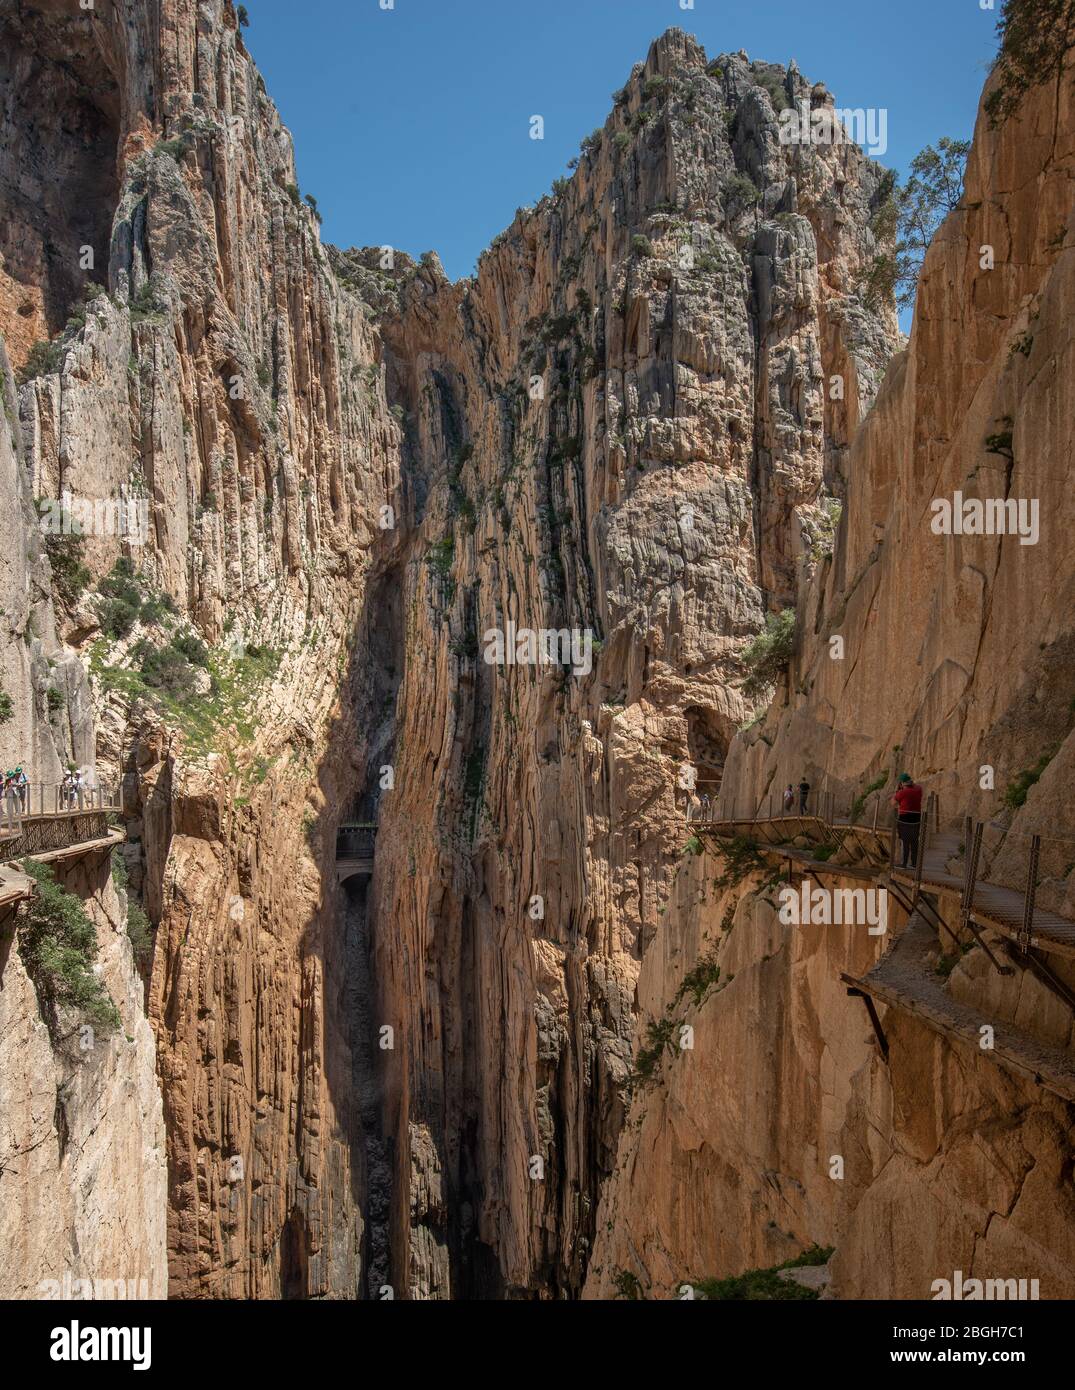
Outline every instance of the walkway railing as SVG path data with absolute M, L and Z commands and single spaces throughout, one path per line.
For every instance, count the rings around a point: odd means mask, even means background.
M 855 802 L 844 818 L 831 812 L 832 801 L 820 796 L 817 811 L 779 810 L 768 816 L 769 803 L 732 803 L 719 811 L 709 807 L 709 814 L 687 816 L 692 830 L 724 837 L 764 831 L 768 849 L 782 852 L 771 836 L 804 834 L 811 826 L 847 851 L 855 844 L 871 870 L 883 879 L 909 914 L 921 909 L 958 944 L 961 932 L 945 922 L 928 895 L 944 891 L 959 898 L 959 929 L 971 932 L 1001 974 L 1011 973 L 980 935 L 979 926 L 994 928 L 1007 938 L 1021 961 L 1041 973 L 1031 955 L 1033 947 L 1075 957 L 1075 922 L 1037 905 L 1037 873 L 1042 836 L 1030 835 L 1026 874 L 1022 892 L 979 877 L 984 823 L 965 816 L 962 825 L 962 842 L 958 832 L 939 832 L 938 795 L 929 792 L 924 805 L 913 862 L 907 867 L 897 864 L 898 827 L 895 809 L 881 824 L 878 806 L 870 816 L 857 819 Z M 1050 977 L 1047 984 L 1075 1006 L 1075 994 Z M 948 860 L 963 858 L 963 872 L 957 875 L 947 871 Z M 840 873 L 840 863 L 824 860 L 827 872 Z M 823 866 L 810 861 L 811 873 Z
M 774 791 L 761 798 L 737 798 L 722 807 L 718 799 L 688 807 L 687 817 L 688 821 L 753 823 L 786 818 L 806 818 L 819 820 L 836 825 L 852 825 L 886 832 L 889 822 L 888 803 L 897 788 L 893 787 L 847 798 L 846 810 L 839 809 L 838 793 L 831 791 L 810 791 L 804 808 L 797 787 L 790 806 L 785 808 L 783 791 Z M 936 793 L 929 793 L 932 799 L 931 824 L 933 830 L 938 830 L 940 821 L 939 798 Z
M 31 783 L 21 789 L 10 788 L 0 794 L 0 849 L 9 850 L 8 841 L 34 839 L 33 828 L 58 819 L 62 821 L 92 815 L 98 820 L 106 821 L 108 812 L 120 810 L 118 789 L 104 784 L 76 788 L 64 783 L 54 784 Z

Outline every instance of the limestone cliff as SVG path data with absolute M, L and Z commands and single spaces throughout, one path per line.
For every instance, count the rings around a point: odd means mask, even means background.
M 157 932 L 149 995 L 168 1136 L 170 1291 L 177 1296 L 352 1295 L 357 1282 L 362 1154 L 350 1144 L 351 1073 L 342 981 L 343 932 L 313 856 L 322 849 L 331 876 L 331 824 L 349 798 L 362 752 L 341 722 L 363 596 L 361 576 L 380 537 L 376 508 L 395 501 L 397 428 L 386 409 L 368 311 L 332 277 L 313 212 L 299 199 L 290 140 L 243 45 L 230 3 L 107 4 L 89 10 L 14 1 L 0 5 L 6 118 L 2 326 L 26 383 L 19 391 L 17 429 L 24 443 L 23 495 L 116 500 L 122 487 L 147 501 L 146 535 L 94 535 L 64 554 L 73 585 L 53 570 L 57 623 L 41 634 L 44 656 L 91 673 L 94 712 L 72 729 L 76 755 L 122 783 L 132 879 Z M 60 768 L 31 716 L 33 676 L 16 640 L 12 741 L 45 782 Z M 26 590 L 25 563 L 9 583 Z M 47 353 L 28 342 L 49 332 Z
M 1025 766 L 1066 735 L 1064 569 L 1050 553 L 984 542 L 931 549 L 927 501 L 987 465 L 985 435 L 1012 439 L 1008 483 L 1038 487 L 1044 515 L 1061 515 L 1070 445 L 1069 258 L 1070 110 L 1043 91 L 1000 133 L 979 130 L 965 198 L 928 259 L 913 337 L 903 353 L 892 304 L 868 301 L 864 277 L 885 243 L 891 179 L 852 143 L 783 144 L 780 112 L 832 109 L 833 95 L 797 72 L 729 53 L 712 61 L 678 29 L 657 40 L 582 149 L 576 171 L 496 238 L 470 280 L 449 284 L 435 256 L 327 248 L 297 186 L 291 141 L 244 45 L 231 0 L 117 0 L 77 14 L 57 0 L 1 0 L 0 333 L 23 384 L 7 389 L 0 466 L 16 525 L 3 548 L 5 686 L 14 706 L 0 750 L 31 758 L 45 781 L 71 756 L 121 783 L 130 883 L 156 930 L 146 994 L 166 1136 L 165 1194 L 143 1017 L 131 1029 L 136 1054 L 86 1095 L 85 1115 L 115 1114 L 124 1077 L 124 1154 L 147 1153 L 138 1220 L 67 1213 L 39 1232 L 23 1190 L 4 1229 L 38 1272 L 55 1270 L 62 1241 L 157 1251 L 165 1222 L 172 1297 L 543 1298 L 674 1292 L 683 1280 L 776 1262 L 810 1242 L 838 1245 L 834 1285 L 845 1296 L 918 1296 L 923 1271 L 1009 1232 L 1021 1259 L 1058 1190 L 1065 1107 L 977 1072 L 908 1031 L 912 1070 L 882 1072 L 864 1027 L 849 1026 L 841 971 L 867 971 L 883 949 L 871 939 L 795 936 L 777 923 L 757 869 L 737 883 L 713 855 L 684 855 L 685 768 L 725 798 L 755 796 L 802 770 L 851 792 L 885 767 L 895 742 L 961 815 L 972 765 Z M 0 1065 L 23 1145 L 50 1132 L 32 1097 L 63 1063 L 45 1047 L 18 962 L 7 958 Z M 799 644 L 786 691 L 750 733 L 742 653 L 769 611 L 797 605 Z M 42 544 L 32 499 L 65 495 L 143 502 L 146 533 Z M 642 1085 L 648 1023 L 687 1009 L 695 1048 Z M 377 821 L 373 872 L 337 881 L 336 827 Z M 891 1214 L 930 1183 L 940 1211 L 930 1252 Z M 1019 814 L 1019 831 L 1057 815 L 1062 749 Z M 518 630 L 566 635 L 554 661 L 500 662 Z M 120 936 L 109 972 L 132 1018 L 140 1011 Z M 855 1157 L 845 1191 L 822 1171 L 835 1143 Z M 968 1000 L 988 990 L 971 953 L 953 978 Z M 894 1242 L 879 1290 L 866 1251 L 881 1231 Z M 972 1168 L 990 1188 L 972 1219 L 959 1216 Z M 937 1076 L 929 1117 L 908 1102 L 926 1073 Z M 964 1136 L 978 1126 L 999 1137 L 986 1159 Z M 990 842 L 990 866 L 1004 873 L 1004 825 Z M 992 279 L 975 269 L 983 242 L 997 249 Z M 63 681 L 66 717 L 50 712 L 48 685 Z M 829 662 L 828 635 L 846 635 L 847 661 Z M 7 1039 L 28 1040 L 15 1069 Z M 1059 1268 L 1065 1233 L 1045 1253 Z
M 399 293 L 400 309 L 385 316 L 389 390 L 405 411 L 404 471 L 414 482 L 396 644 L 403 675 L 395 706 L 394 789 L 382 797 L 372 916 L 382 1017 L 395 1025 L 399 1043 L 387 1062 L 387 1132 L 395 1134 L 394 1282 L 424 1296 L 574 1296 L 583 1284 L 602 1181 L 613 1165 L 631 1056 L 639 965 L 660 934 L 683 842 L 681 768 L 718 779 L 730 739 L 748 711 L 738 688 L 740 649 L 761 623 L 767 596 L 794 592 L 795 569 L 823 527 L 825 486 L 842 487 L 843 455 L 897 339 L 892 313 L 871 314 L 856 286 L 876 246 L 870 222 L 886 188 L 882 173 L 851 144 L 812 148 L 780 144 L 775 110 L 792 101 L 832 102 L 798 75 L 729 54 L 710 63 L 692 39 L 672 30 L 632 75 L 605 127 L 586 141 L 576 174 L 499 236 L 470 283 L 448 285 L 431 262 Z M 490 635 L 523 629 L 593 633 L 593 665 L 490 665 Z
M 1043 835 L 1038 902 L 1071 915 L 1075 823 L 1070 804 L 1073 696 L 1069 522 L 1072 456 L 1073 122 L 1070 80 L 1035 87 L 1016 116 L 997 128 L 980 115 L 961 203 L 943 225 L 924 263 L 910 344 L 891 362 L 876 404 L 848 451 L 846 504 L 832 552 L 800 588 L 792 668 L 764 719 L 731 743 L 719 809 L 748 815 L 802 775 L 845 809 L 854 795 L 888 787 L 905 765 L 939 798 L 939 825 L 961 834 L 965 814 L 986 821 L 981 876 L 1023 890 L 1031 834 Z M 1039 1278 L 1043 1297 L 1071 1297 L 1075 1218 L 1068 1180 L 1072 1105 L 898 1009 L 883 1010 L 891 1055 L 881 1058 L 859 1005 L 845 998 L 840 973 L 863 974 L 863 953 L 882 952 L 860 929 L 783 926 L 757 872 L 715 898 L 707 860 L 685 867 L 665 944 L 645 957 L 639 984 L 642 1014 L 659 1020 L 699 962 L 722 971 L 721 984 L 683 1014 L 695 1025 L 695 1048 L 664 1068 L 661 1083 L 638 1099 L 621 1144 L 616 1177 L 604 1192 L 588 1294 L 609 1294 L 625 1270 L 653 1297 L 675 1297 L 683 1281 L 775 1265 L 813 1243 L 834 1248 L 832 1293 L 839 1297 L 929 1298 L 932 1280 L 959 1269 L 979 1277 Z M 913 995 L 948 997 L 1003 1036 L 1006 1028 L 1070 1054 L 1072 1011 L 1025 968 L 1002 977 L 969 938 L 957 964 L 943 935 L 914 929 Z M 961 491 L 970 498 L 1037 499 L 1041 536 L 938 534 L 932 504 Z M 947 921 L 958 919 L 958 894 L 940 899 Z M 1049 957 L 1070 987 L 1071 960 Z M 833 1181 L 832 1156 L 843 1157 L 847 1175 Z

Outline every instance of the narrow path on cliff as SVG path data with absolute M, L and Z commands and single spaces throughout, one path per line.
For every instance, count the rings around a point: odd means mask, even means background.
M 948 871 L 948 862 L 959 853 L 960 844 L 958 834 L 932 835 L 924 846 L 920 873 L 890 864 L 892 827 L 860 824 L 850 817 L 807 815 L 763 816 L 728 818 L 715 816 L 709 819 L 688 818 L 687 823 L 693 834 L 731 840 L 748 832 L 764 831 L 769 843 L 759 847 L 798 861 L 804 870 L 836 872 L 859 865 L 842 864 L 833 857 L 811 859 L 786 848 L 796 838 L 816 836 L 818 845 L 835 843 L 839 851 L 852 852 L 856 845 L 873 877 L 906 887 L 923 886 L 942 891 L 966 893 L 966 880 Z M 966 903 L 975 922 L 1017 942 L 1025 918 L 1030 931 L 1029 946 L 1068 957 L 1075 957 L 1075 921 L 1027 902 L 1025 893 L 976 877 Z
M 943 959 L 950 942 L 956 959 L 977 944 L 1000 975 L 1012 976 L 1017 969 L 1026 971 L 1075 1013 L 1075 996 L 1063 977 L 1044 957 L 1054 953 L 1070 959 L 1075 953 L 1075 922 L 1036 907 L 1033 895 L 1037 851 L 1030 850 L 1025 893 L 976 878 L 981 829 L 963 836 L 931 830 L 929 812 L 922 822 L 921 849 L 913 869 L 895 866 L 895 828 L 857 825 L 854 817 L 795 815 L 687 820 L 694 834 L 742 849 L 748 833 L 759 838 L 747 842 L 757 856 L 771 855 L 787 861 L 789 878 L 796 873 L 819 884 L 827 876 L 870 882 L 887 891 L 908 916 L 905 925 L 892 937 L 876 966 L 860 975 L 840 974 L 850 994 L 863 997 L 882 1055 L 888 1060 L 888 1043 L 874 1001 L 912 1013 L 930 1028 L 975 1050 L 1068 1101 L 1075 1101 L 1075 1070 L 1067 1052 L 1005 1021 L 1001 1023 L 949 994 L 929 958 L 939 950 Z M 963 877 L 949 871 L 949 863 L 963 855 Z M 944 898 L 959 898 L 958 918 L 944 904 Z M 989 1047 L 982 1045 L 983 1028 L 989 1027 Z

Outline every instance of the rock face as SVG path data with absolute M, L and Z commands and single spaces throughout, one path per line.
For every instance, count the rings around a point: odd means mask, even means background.
M 796 565 L 822 523 L 825 481 L 840 486 L 843 452 L 896 341 L 892 315 L 872 316 L 855 287 L 876 247 L 869 220 L 884 191 L 881 173 L 853 147 L 782 147 L 774 107 L 811 96 L 802 77 L 728 55 L 710 65 L 694 41 L 673 30 L 631 77 L 604 129 L 588 139 L 575 177 L 497 238 L 471 282 L 451 287 L 430 264 L 405 289 L 384 322 L 390 393 L 405 409 L 404 471 L 414 480 L 397 662 L 402 668 L 393 744 L 394 789 L 382 797 L 373 915 L 382 1016 L 397 1032 L 386 1068 L 387 1132 L 395 1134 L 394 1282 L 422 1296 L 575 1296 L 582 1286 L 602 1182 L 613 1166 L 632 1045 L 639 965 L 662 928 L 684 835 L 678 775 L 688 761 L 713 780 L 747 707 L 736 688 L 742 644 L 761 624 L 766 592 L 792 593 Z M 593 663 L 492 665 L 497 635 L 523 630 L 593 634 Z M 848 387 L 841 402 L 829 398 L 835 377 Z
M 499 235 L 471 280 L 449 284 L 436 258 L 325 248 L 296 186 L 292 146 L 245 47 L 229 0 L 127 1 L 78 15 L 45 0 L 0 0 L 5 135 L 0 190 L 11 216 L 0 243 L 0 332 L 26 383 L 8 393 L 0 469 L 33 538 L 32 497 L 145 498 L 144 535 L 95 534 L 78 547 L 3 546 L 13 720 L 0 733 L 52 775 L 69 755 L 122 782 L 130 882 L 156 930 L 148 997 L 166 1131 L 167 1202 L 156 1158 L 123 1239 L 153 1254 L 165 1219 L 172 1297 L 608 1297 L 630 1282 L 669 1297 L 683 1280 L 779 1262 L 811 1241 L 838 1246 L 831 1287 L 843 1297 L 872 1294 L 866 1249 L 884 1223 L 909 1247 L 913 1233 L 892 1217 L 934 1163 L 942 1234 L 925 1264 L 894 1250 L 886 1292 L 915 1297 L 928 1260 L 967 1255 L 965 1116 L 1022 1106 L 981 1230 L 1035 1230 L 1060 1156 L 1064 1107 L 998 1085 L 912 1037 L 914 1066 L 944 1072 L 930 1126 L 899 1108 L 918 1071 L 888 1077 L 848 1008 L 840 971 L 869 969 L 883 948 L 872 939 L 793 935 L 753 890 L 705 855 L 684 855 L 688 769 L 713 793 L 753 795 L 803 763 L 855 787 L 896 740 L 952 780 L 980 755 L 980 734 L 1059 689 L 1065 630 L 1057 614 L 994 616 L 1030 560 L 1003 547 L 932 558 L 921 514 L 935 479 L 958 480 L 988 416 L 1012 415 L 1016 460 L 1047 475 L 1068 419 L 1063 256 L 1030 214 L 1059 207 L 1069 167 L 1068 112 L 1027 107 L 1025 163 L 1011 132 L 978 138 L 967 201 L 928 262 L 916 332 L 903 357 L 892 305 L 869 306 L 862 282 L 883 242 L 890 179 L 852 144 L 783 144 L 780 112 L 834 103 L 798 73 L 729 54 L 712 61 L 678 29 L 656 41 L 582 151 L 576 173 Z M 769 611 L 798 603 L 802 636 L 789 699 L 747 736 L 741 652 Z M 28 1099 L 55 1068 L 11 957 L 3 1025 L 34 1046 L 9 1078 L 23 1139 L 48 1127 Z M 74 1212 L 39 1234 L 23 1201 L 10 1225 L 39 1280 L 86 1222 Z M 650 1024 L 673 1007 L 691 1018 L 695 1049 L 638 1084 Z M 341 822 L 378 823 L 374 872 L 339 883 L 333 851 Z M 139 1050 L 123 1152 L 155 1153 L 157 1131 Z M 886 645 L 870 618 L 873 596 L 920 616 L 921 644 Z M 846 679 L 827 668 L 826 624 L 840 608 L 850 651 Z M 1017 632 L 1028 676 L 974 666 Z M 988 283 L 964 266 L 970 245 L 1009 236 Z M 62 672 L 70 717 L 51 720 L 45 686 Z M 975 999 L 987 988 L 969 955 L 952 985 Z M 1054 422 L 1040 447 L 1019 434 L 1035 409 Z M 839 1191 L 824 1171 L 829 1153 L 856 1154 Z M 91 1243 L 104 1260 L 118 1254 L 103 1218 Z M 1007 349 L 1035 315 L 1027 356 Z M 894 536 L 912 548 L 916 569 L 895 562 Z M 830 559 L 836 498 L 847 503 Z
M 796 652 L 786 684 L 761 723 L 731 743 L 720 806 L 756 806 L 802 775 L 842 806 L 907 765 L 939 799 L 940 825 L 961 831 L 964 814 L 986 821 L 982 876 L 1023 890 L 1030 835 L 1043 835 L 1038 902 L 1071 915 L 1071 854 L 1075 825 L 1063 788 L 1070 779 L 1072 707 L 1070 515 L 1073 256 L 1070 189 L 1074 126 L 1069 82 L 1035 88 L 1018 114 L 998 130 L 980 118 L 960 207 L 946 220 L 925 261 L 910 344 L 890 365 L 878 401 L 848 451 L 846 504 L 833 551 L 799 593 Z M 1067 1172 L 1072 1106 L 899 1009 L 882 1009 L 891 1054 L 883 1064 L 859 1006 L 843 998 L 839 972 L 861 975 L 869 945 L 861 930 L 782 925 L 757 873 L 705 902 L 707 864 L 686 870 L 663 947 L 646 954 L 638 986 L 642 1014 L 660 1018 L 698 961 L 720 964 L 722 985 L 684 1015 L 695 1028 L 695 1050 L 665 1064 L 660 1083 L 637 1100 L 621 1141 L 617 1172 L 603 1194 L 587 1296 L 608 1296 L 627 1271 L 651 1297 L 675 1297 L 682 1281 L 779 1263 L 812 1243 L 836 1247 L 829 1297 L 926 1298 L 937 1278 L 1038 1278 L 1042 1297 L 1071 1297 L 1075 1215 Z M 1071 1055 L 1071 1011 L 1024 969 L 1003 978 L 976 946 L 956 965 L 942 991 L 1003 1038 L 1009 1028 Z M 931 503 L 961 490 L 967 497 L 1038 500 L 1039 542 L 1023 545 L 1017 536 L 935 534 Z M 924 994 L 948 943 L 925 931 L 914 993 Z M 1041 774 L 1024 798 L 1002 796 L 1027 768 Z M 941 896 L 946 921 L 958 919 L 958 895 Z M 1072 983 L 1071 961 L 1050 956 L 1062 981 Z M 845 1176 L 832 1180 L 832 1157 L 842 1156 Z M 844 658 L 833 659 L 832 636 L 843 637 Z
M 298 196 L 290 141 L 241 42 L 231 4 L 105 5 L 90 10 L 5 2 L 0 8 L 4 37 L 5 150 L 22 150 L 18 170 L 5 168 L 5 272 L 18 286 L 4 301 L 3 324 L 17 368 L 29 359 L 28 338 L 10 330 L 24 301 L 40 307 L 33 324 L 69 325 L 6 412 L 24 453 L 17 468 L 7 435 L 0 443 L 11 495 L 116 500 L 122 487 L 147 499 L 148 530 L 141 536 L 93 533 L 72 558 L 89 570 L 66 593 L 54 568 L 55 621 L 32 519 L 5 550 L 7 591 L 42 609 L 24 646 L 25 616 L 4 638 L 17 657 L 4 671 L 14 715 L 2 732 L 42 781 L 58 781 L 60 755 L 93 761 L 100 776 L 122 779 L 132 881 L 157 931 L 149 997 L 168 1132 L 168 1236 L 173 1296 L 353 1295 L 358 1279 L 363 1152 L 351 1148 L 351 1069 L 344 1003 L 342 911 L 332 873 L 332 827 L 359 779 L 350 668 L 364 601 L 362 576 L 381 537 L 376 509 L 398 503 L 397 426 L 385 407 L 369 311 L 333 279 L 312 212 Z M 189 670 L 180 699 L 142 681 L 147 651 L 196 632 L 210 645 L 213 674 Z M 74 666 L 93 707 L 66 735 L 45 714 L 39 660 Z M 50 208 L 77 206 L 87 177 L 104 209 L 100 228 L 50 216 Z M 130 557 L 139 622 L 130 623 L 131 590 L 112 568 L 119 555 Z M 68 146 L 74 89 L 80 102 L 78 149 Z M 101 617 L 105 575 L 121 608 Z M 79 270 L 83 245 L 95 250 L 90 273 Z
M 108 854 L 98 853 L 53 867 L 61 884 L 82 901 L 97 930 L 99 976 L 119 1011 L 121 1026 L 113 1036 L 87 1035 L 74 1016 L 64 1016 L 58 1040 L 53 1040 L 18 950 L 19 904 L 10 895 L 15 876 L 0 872 L 0 1237 L 8 1254 L 0 1280 L 0 1298 L 167 1297 L 168 1277 L 165 1136 L 154 1039 L 144 1008 L 144 989 L 124 926 L 125 906 L 113 885 Z M 94 721 L 91 684 L 78 653 L 59 642 L 57 614 L 50 591 L 50 574 L 32 501 L 30 456 L 18 424 L 14 383 L 0 342 L 0 491 L 6 503 L 0 514 L 1 687 L 11 713 L 0 721 L 0 761 L 5 769 L 21 763 L 34 783 L 56 784 L 69 761 L 93 769 Z
M 164 1121 L 155 1068 L 153 1035 L 143 1007 L 143 989 L 124 927 L 123 907 L 111 880 L 108 856 L 99 854 L 66 868 L 55 866 L 60 883 L 83 901 L 97 926 L 99 974 L 122 1018 L 121 1029 L 109 1036 L 97 1035 L 66 1016 L 60 1042 L 51 1038 L 14 941 L 15 912 L 0 906 L 0 1115 L 0 1237 L 8 1254 L 0 1280 L 0 1296 L 8 1299 L 165 1298 L 169 1292 Z

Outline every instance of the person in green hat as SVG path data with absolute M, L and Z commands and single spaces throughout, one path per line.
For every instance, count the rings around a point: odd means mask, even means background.
M 14 772 L 16 796 L 17 795 L 22 813 L 25 814 L 27 809 L 28 783 L 28 779 L 21 765 L 17 765 Z
M 891 800 L 897 811 L 897 828 L 903 851 L 902 868 L 913 868 L 917 861 L 923 790 L 908 773 L 904 772 L 899 775 L 897 790 Z

